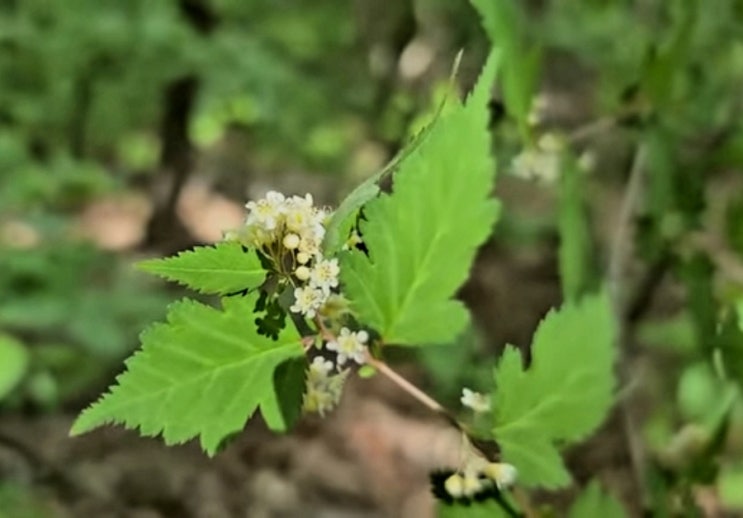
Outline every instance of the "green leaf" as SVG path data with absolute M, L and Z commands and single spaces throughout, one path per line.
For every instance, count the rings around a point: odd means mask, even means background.
M 366 203 L 376 197 L 380 191 L 379 183 L 384 176 L 398 169 L 401 163 L 424 142 L 440 119 L 449 99 L 449 95 L 453 89 L 454 81 L 459 65 L 459 58 L 457 60 L 451 74 L 448 86 L 442 100 L 438 105 L 429 122 L 418 131 L 407 145 L 395 155 L 393 159 L 380 170 L 360 184 L 344 199 L 332 215 L 326 229 L 326 234 L 323 240 L 323 250 L 326 255 L 333 255 L 340 250 L 355 224 L 361 209 Z
M 481 16 L 484 28 L 491 40 L 502 52 L 502 82 L 503 98 L 507 111 L 518 123 L 522 137 L 526 138 L 529 134 L 529 126 L 528 117 L 531 110 L 531 102 L 536 89 L 541 60 L 541 49 L 533 45 L 530 49 L 524 39 L 526 19 L 516 0 L 470 0 Z
M 230 242 L 224 242 L 211 246 L 201 246 L 169 258 L 148 260 L 137 263 L 140 269 L 186 286 L 202 293 L 223 295 L 257 287 L 263 283 L 266 273 L 255 251 L 245 251 L 240 243 Z
M 283 433 L 291 429 L 301 416 L 303 397 L 305 386 L 305 376 L 307 365 L 306 359 L 302 356 L 291 358 L 280 364 L 274 372 L 273 381 L 274 390 L 272 396 L 267 398 L 261 407 L 261 412 L 269 428 L 275 432 Z
M 578 497 L 571 507 L 568 516 L 571 518 L 624 518 L 628 516 L 622 505 L 612 496 L 603 491 L 598 481 L 593 480 Z
M 495 370 L 496 388 L 492 398 L 494 411 L 494 437 L 501 447 L 504 461 L 515 465 L 519 472 L 519 482 L 527 486 L 562 487 L 570 483 L 570 476 L 563 464 L 556 445 L 577 441 L 587 436 L 601 424 L 613 402 L 614 376 L 613 372 L 615 327 L 608 297 L 602 294 L 583 298 L 579 304 L 569 302 L 558 311 L 552 310 L 539 325 L 532 344 L 532 362 L 529 369 L 524 369 L 519 351 L 511 346 L 506 349 Z
M 468 313 L 461 303 L 452 299 L 455 292 L 466 279 L 477 248 L 489 235 L 496 218 L 498 206 L 489 196 L 493 188 L 495 167 L 489 152 L 490 140 L 487 128 L 488 117 L 487 104 L 498 60 L 494 52 L 489 58 L 479 81 L 466 105 L 459 104 L 450 112 L 445 113 L 420 145 L 405 158 L 395 176 L 393 193 L 382 194 L 364 206 L 365 219 L 360 222 L 360 233 L 369 251 L 369 257 L 357 249 L 341 255 L 341 274 L 346 294 L 361 322 L 377 329 L 386 343 L 402 345 L 450 343 L 468 323 Z
M 286 360 L 303 354 L 299 334 L 293 330 L 284 330 L 275 341 L 258 335 L 252 317 L 256 294 L 225 299 L 221 311 L 188 299 L 177 302 L 170 307 L 167 322 L 155 324 L 142 334 L 142 349 L 126 361 L 126 371 L 117 377 L 117 383 L 97 402 L 83 412 L 74 424 L 70 434 L 78 435 L 108 423 L 122 423 L 128 428 L 139 427 L 141 435 L 152 436 L 162 433 L 166 444 L 180 443 L 199 435 L 205 451 L 213 456 L 224 437 L 240 430 L 259 405 L 273 396 L 273 371 Z
M 438 518 L 506 518 L 510 515 L 504 511 L 502 507 L 492 500 L 474 503 L 468 506 L 460 505 L 449 505 L 439 504 L 437 514 Z
M 27 371 L 29 363 L 29 357 L 28 352 L 24 345 L 10 336 L 6 335 L 0 335 L 0 401 L 13 390 L 23 378 Z
M 592 244 L 587 214 L 584 205 L 581 172 L 576 163 L 574 158 L 566 152 L 562 158 L 562 173 L 560 178 L 559 195 L 558 224 L 560 243 L 558 252 L 560 277 L 564 299 L 571 301 L 575 300 L 590 287 L 593 280 L 591 257 Z
M 379 175 L 374 175 L 363 182 L 346 197 L 334 212 L 327 226 L 326 234 L 323 240 L 323 249 L 326 255 L 331 255 L 339 251 L 348 237 L 357 219 L 360 208 L 379 193 L 380 189 L 376 182 L 379 180 Z

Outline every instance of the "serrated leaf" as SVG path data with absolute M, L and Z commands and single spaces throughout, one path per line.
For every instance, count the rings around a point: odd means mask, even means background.
M 245 297 L 234 297 L 223 300 L 223 310 L 218 310 L 186 298 L 170 306 L 167 322 L 153 325 L 142 334 L 142 348 L 126 361 L 126 371 L 117 377 L 117 383 L 97 402 L 83 412 L 74 424 L 70 434 L 78 435 L 108 423 L 120 423 L 129 428 L 138 427 L 142 435 L 151 436 L 161 433 L 167 444 L 181 443 L 198 435 L 206 452 L 212 456 L 225 437 L 242 429 L 247 420 L 266 399 L 272 397 L 274 369 L 285 360 L 303 354 L 299 336 L 295 330 L 284 330 L 275 341 L 257 334 L 252 315 L 257 295 L 251 294 Z
M 567 303 L 558 311 L 551 311 L 540 324 L 535 334 L 532 346 L 532 364 L 525 371 L 518 349 L 507 347 L 495 370 L 496 389 L 492 397 L 494 412 L 494 436 L 502 449 L 504 461 L 515 465 L 519 472 L 519 482 L 524 485 L 557 488 L 569 484 L 570 477 L 563 464 L 556 445 L 574 442 L 587 436 L 601 424 L 612 404 L 615 380 L 613 371 L 615 326 L 608 298 L 605 294 L 583 298 L 580 303 Z
M 327 226 L 326 234 L 323 240 L 323 250 L 326 255 L 333 255 L 340 250 L 355 224 L 361 209 L 366 203 L 376 197 L 380 191 L 379 183 L 384 176 L 398 169 L 401 163 L 424 142 L 441 117 L 447 104 L 459 63 L 458 59 L 451 75 L 447 91 L 430 120 L 411 140 L 404 148 L 395 155 L 393 159 L 380 170 L 360 184 L 344 199 L 333 213 Z
M 595 480 L 590 483 L 578 497 L 571 507 L 568 516 L 571 518 L 624 518 L 628 515 L 620 503 L 611 495 L 604 492 L 598 482 Z
M 0 401 L 13 390 L 23 378 L 27 371 L 29 362 L 29 356 L 26 347 L 20 342 L 8 335 L 0 335 Z
M 142 261 L 137 265 L 140 269 L 186 286 L 202 293 L 224 295 L 258 287 L 263 283 L 266 273 L 255 251 L 245 251 L 240 243 L 233 242 L 224 242 L 211 246 L 200 246 L 172 257 Z
M 488 197 L 493 189 L 495 168 L 490 153 L 487 103 L 498 60 L 494 52 L 489 58 L 479 81 L 466 105 L 459 104 L 450 112 L 444 114 L 425 139 L 400 165 L 391 194 L 382 194 L 364 206 L 364 220 L 360 222 L 360 232 L 370 256 L 357 250 L 341 255 L 341 275 L 346 294 L 362 323 L 377 329 L 386 343 L 402 345 L 448 343 L 467 325 L 468 313 L 461 303 L 451 298 L 465 280 L 477 249 L 489 235 L 496 218 L 498 205 Z

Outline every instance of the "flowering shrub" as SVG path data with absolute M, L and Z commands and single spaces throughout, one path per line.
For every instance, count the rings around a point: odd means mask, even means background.
M 462 435 L 460 463 L 433 477 L 436 494 L 449 503 L 484 502 L 505 514 L 531 513 L 524 488 L 563 488 L 572 482 L 559 450 L 592 434 L 602 424 L 615 400 L 615 318 L 607 291 L 596 286 L 589 290 L 576 270 L 561 271 L 567 301 L 544 318 L 534 335 L 528 367 L 518 348 L 507 346 L 494 371 L 495 390 L 489 395 L 463 389 L 461 404 L 472 410 L 461 419 L 391 369 L 384 359 L 386 349 L 451 343 L 469 326 L 469 312 L 454 295 L 466 279 L 477 250 L 490 235 L 501 208 L 492 196 L 496 169 L 490 150 L 488 102 L 497 71 L 503 75 L 506 100 L 527 116 L 528 108 L 513 81 L 513 54 L 506 48 L 491 52 L 467 101 L 452 100 L 383 173 L 361 184 L 335 210 L 316 206 L 312 197 L 269 192 L 263 199 L 249 202 L 245 225 L 228 233 L 220 243 L 141 263 L 142 269 L 221 299 L 219 310 L 187 298 L 170 306 L 166 322 L 155 324 L 142 334 L 142 348 L 126 361 L 126 369 L 102 398 L 82 413 L 71 430 L 76 435 L 108 423 L 121 423 L 146 435 L 161 435 L 168 445 L 198 437 L 204 450 L 211 456 L 258 411 L 273 431 L 286 432 L 304 412 L 326 415 L 341 401 L 344 381 L 362 368 L 385 376 L 432 411 L 446 418 Z M 561 148 L 542 142 L 537 149 L 546 159 L 522 158 L 524 168 L 555 168 L 562 163 Z M 595 515 L 616 511 L 616 502 L 592 485 L 583 506 Z M 487 28 L 497 21 L 491 3 L 477 0 Z M 392 172 L 393 182 L 389 193 L 379 189 L 381 175 Z M 575 179 L 560 178 L 569 196 L 577 196 Z M 579 214 L 568 209 L 563 216 L 565 224 L 574 226 Z M 564 255 L 575 255 L 580 240 L 565 244 Z

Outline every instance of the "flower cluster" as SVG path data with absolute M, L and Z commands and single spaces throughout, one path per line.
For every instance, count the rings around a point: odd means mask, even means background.
M 276 252 L 278 243 L 284 248 L 296 252 L 296 260 L 301 264 L 305 264 L 320 253 L 320 245 L 325 233 L 325 221 L 328 215 L 327 211 L 314 206 L 312 197 L 309 193 L 303 197 L 297 196 L 285 197 L 281 192 L 269 191 L 265 198 L 247 203 L 246 206 L 249 211 L 244 230 L 244 237 L 248 245 L 271 252 Z
M 533 180 L 545 185 L 550 185 L 555 183 L 560 175 L 562 155 L 565 145 L 564 141 L 556 135 L 551 133 L 547 133 L 541 137 L 537 143 L 536 147 L 527 148 L 514 158 L 512 164 L 512 171 L 515 176 L 529 180 Z
M 338 278 L 340 271 L 337 259 L 324 259 L 322 255 L 318 254 L 313 265 L 309 267 L 304 265 L 297 267 L 294 274 L 298 281 L 304 283 L 304 286 L 296 287 L 294 291 L 295 303 L 290 307 L 291 311 L 302 314 L 309 318 L 314 318 L 319 309 L 327 303 L 332 294 L 331 290 L 338 287 Z
M 463 472 L 454 474 L 447 478 L 444 484 L 444 488 L 448 494 L 455 498 L 470 498 L 495 486 L 499 491 L 513 485 L 517 477 L 517 470 L 512 464 L 493 462 L 489 462 L 479 458 L 479 462 L 471 463 Z
M 335 352 L 335 363 L 319 356 L 314 358 L 308 369 L 303 406 L 305 412 L 317 412 L 322 416 L 339 402 L 343 384 L 350 370 L 343 367 L 350 359 L 361 365 L 366 359 L 366 343 L 369 337 L 367 332 L 362 330 L 354 332 L 346 327 L 342 327 L 339 334 L 328 341 L 325 345 L 326 351 Z
M 263 199 L 247 203 L 249 214 L 244 227 L 236 237 L 244 244 L 260 251 L 272 264 L 273 269 L 284 282 L 292 286 L 294 298 L 289 310 L 310 319 L 316 318 L 323 331 L 326 352 L 334 353 L 334 362 L 321 356 L 315 357 L 308 368 L 303 405 L 304 412 L 316 412 L 323 415 L 338 403 L 344 381 L 349 371 L 345 366 L 348 362 L 365 363 L 368 338 L 367 331 L 353 331 L 343 326 L 335 336 L 323 327 L 326 320 L 336 321 L 348 311 L 347 302 L 339 292 L 340 267 L 337 259 L 324 257 L 321 247 L 329 214 L 326 210 L 315 206 L 311 195 L 287 197 L 280 193 L 271 190 Z M 358 234 L 354 232 L 346 243 L 347 247 L 355 246 L 361 241 Z
M 338 287 L 340 270 L 337 259 L 327 259 L 323 257 L 321 246 L 326 231 L 325 227 L 329 214 L 326 210 L 315 206 L 311 195 L 287 197 L 278 192 L 270 191 L 265 198 L 247 203 L 249 214 L 244 228 L 239 237 L 247 245 L 262 251 L 265 256 L 271 260 L 277 272 L 291 278 L 294 286 L 294 304 L 289 308 L 292 312 L 299 313 L 309 318 L 313 318 L 332 296 L 332 290 Z
M 320 244 L 325 236 L 325 222 L 329 213 L 324 209 L 315 207 L 311 195 L 287 197 L 277 191 L 270 191 L 265 198 L 249 202 L 245 205 L 249 211 L 245 226 L 240 233 L 240 239 L 247 245 L 264 251 L 271 259 L 280 260 L 283 253 L 291 253 L 295 265 L 300 264 L 307 264 L 320 254 Z
M 334 367 L 333 363 L 320 356 L 314 358 L 308 369 L 306 380 L 306 385 L 303 403 L 303 411 L 308 413 L 315 412 L 323 416 L 337 405 L 340 399 L 344 382 L 348 374 L 348 370 L 333 374 Z

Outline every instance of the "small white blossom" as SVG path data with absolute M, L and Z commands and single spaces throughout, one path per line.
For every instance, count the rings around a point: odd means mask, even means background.
M 298 247 L 299 252 L 307 255 L 308 256 L 316 256 L 320 254 L 321 237 L 314 233 L 305 232 L 301 237 Z
M 298 196 L 294 196 L 286 201 L 285 205 L 285 223 L 287 228 L 291 231 L 300 234 L 310 230 L 315 222 L 315 209 L 313 205 L 312 195 L 308 194 L 303 198 Z
M 326 297 L 322 290 L 317 289 L 309 286 L 294 289 L 295 303 L 289 308 L 292 312 L 304 314 L 308 318 L 313 318 L 316 314 L 317 310 L 321 307 L 324 302 Z
M 365 360 L 366 344 L 369 337 L 366 331 L 351 332 L 348 328 L 343 327 L 335 340 L 328 342 L 326 346 L 328 350 L 333 351 L 337 353 L 337 361 L 338 365 L 344 365 L 349 359 L 353 360 L 359 364 L 363 364 Z
M 501 489 L 512 486 L 516 481 L 518 474 L 516 467 L 510 464 L 493 462 L 484 467 L 482 471 L 485 476 L 494 481 L 499 490 Z
M 324 381 L 333 369 L 333 364 L 331 361 L 327 360 L 320 356 L 316 356 L 313 360 L 309 367 L 307 378 L 308 381 L 315 382 Z
M 338 286 L 338 278 L 340 271 L 338 260 L 334 258 L 329 260 L 322 259 L 314 265 L 310 273 L 310 285 L 316 288 L 322 289 L 325 293 L 329 293 L 330 289 Z
M 284 209 L 285 198 L 283 194 L 273 191 L 267 193 L 266 198 L 256 201 L 247 202 L 246 207 L 250 212 L 246 224 L 249 225 L 257 225 L 261 226 L 266 230 L 274 230 L 280 222 Z
M 468 388 L 463 388 L 460 400 L 463 406 L 467 407 L 478 413 L 488 412 L 490 409 L 490 397 L 473 391 Z

